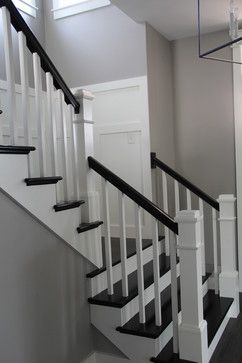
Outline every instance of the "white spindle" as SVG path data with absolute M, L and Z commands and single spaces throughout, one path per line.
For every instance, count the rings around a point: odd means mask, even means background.
M 187 203 L 187 210 L 192 210 L 191 195 L 191 193 L 189 189 L 186 189 L 186 193 Z
M 68 124 L 70 124 L 70 141 L 71 159 L 72 163 L 73 183 L 73 196 L 74 200 L 78 200 L 79 199 L 78 182 L 78 170 L 77 166 L 78 160 L 78 154 L 76 151 L 75 146 L 73 122 L 73 107 L 72 105 L 68 105 L 67 108 L 67 114 Z
M 58 156 L 57 145 L 57 135 L 56 114 L 56 101 L 54 95 L 54 90 L 53 79 L 52 75 L 48 72 L 46 74 L 47 100 L 47 122 L 50 124 L 51 141 L 50 145 L 51 149 L 50 151 L 52 172 L 54 176 L 58 175 L 58 159 L 57 154 Z
M 176 235 L 172 232 L 170 230 L 170 256 L 171 278 L 171 296 L 172 310 L 173 332 L 173 351 L 174 353 L 178 353 L 179 349 L 178 328 L 178 300 L 177 271 L 177 256 L 176 239 Z
M 127 248 L 126 235 L 125 214 L 125 197 L 123 193 L 119 191 L 118 193 L 119 201 L 119 209 L 120 229 L 120 243 L 121 263 L 122 284 L 122 292 L 124 297 L 127 297 L 129 293 L 128 288 L 128 281 L 127 260 Z
M 58 90 L 58 95 L 60 111 L 61 119 L 61 126 L 63 142 L 62 145 L 62 158 L 63 172 L 62 170 L 63 175 L 63 179 L 64 199 L 67 201 L 71 199 L 70 196 L 69 175 L 68 153 L 68 144 L 67 127 L 67 123 L 66 106 L 63 92 L 60 90 Z
M 160 274 L 159 253 L 159 243 L 158 226 L 158 222 L 157 220 L 153 220 L 153 261 L 154 281 L 154 285 L 155 305 L 155 317 L 157 327 L 162 325 L 161 299 L 159 283 L 160 279 Z
M 22 99 L 22 117 L 24 129 L 24 136 L 26 146 L 31 144 L 31 139 L 30 135 L 28 122 L 29 112 L 29 83 L 28 70 L 27 51 L 26 38 L 23 32 L 22 31 L 18 33 L 20 64 L 21 85 Z
M 163 170 L 162 172 L 162 182 L 163 200 L 163 209 L 167 214 L 168 212 L 168 195 L 167 178 L 166 174 Z M 165 246 L 166 254 L 168 257 L 169 253 L 169 229 L 166 227 L 164 227 L 165 237 Z
M 137 205 L 135 205 L 135 214 L 136 236 L 136 244 L 137 266 L 138 285 L 139 301 L 139 320 L 141 324 L 144 324 L 146 320 L 145 315 L 145 309 L 144 288 L 144 281 L 143 264 L 143 260 L 142 241 L 142 237 L 141 216 L 141 207 Z
M 179 184 L 177 180 L 174 180 L 174 184 L 175 198 L 175 209 L 176 215 L 180 209 L 180 204 L 179 189 Z
M 14 62 L 13 47 L 11 30 L 10 13 L 6 7 L 2 7 L 3 35 L 4 44 L 5 64 L 6 69 L 7 89 L 8 89 L 7 96 L 7 114 L 9 123 L 10 131 L 10 144 L 14 145 L 18 145 L 18 133 L 16 121 L 16 103 L 15 80 L 15 75 Z
M 46 176 L 46 153 L 45 136 L 44 113 L 43 107 L 42 90 L 42 84 L 41 69 L 40 58 L 38 54 L 34 52 L 33 57 L 34 78 L 35 88 L 35 95 L 36 117 L 37 121 L 38 139 L 39 159 L 40 177 L 42 177 Z
M 214 268 L 214 272 L 215 288 L 215 292 L 217 295 L 219 291 L 218 286 L 218 254 L 217 235 L 217 213 L 215 209 L 213 207 L 212 209 L 212 214 L 213 232 L 213 250 Z
M 103 199 L 104 218 L 105 238 L 105 254 L 106 262 L 107 274 L 108 294 L 112 296 L 114 292 L 113 287 L 113 279 L 112 258 L 111 240 L 110 219 L 109 203 L 108 192 L 108 182 L 104 179 L 102 179 Z
M 202 275 L 205 276 L 206 274 L 206 269 L 205 252 L 205 246 L 204 229 L 204 204 L 202 199 L 200 197 L 199 200 L 199 208 L 201 219 L 201 246 L 202 264 Z

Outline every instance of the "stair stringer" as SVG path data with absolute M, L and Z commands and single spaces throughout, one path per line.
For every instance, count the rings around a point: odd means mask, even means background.
M 67 210 L 56 213 L 53 208 L 56 203 L 56 185 L 50 184 L 51 185 L 26 186 L 24 180 L 28 175 L 28 156 L 24 155 L 16 155 L 0 154 L 0 166 L 2 171 L 0 174 L 0 190 L 12 199 L 34 217 L 36 218 L 50 230 L 66 242 L 73 248 L 95 265 L 100 268 L 102 264 L 101 231 L 100 227 L 80 234 L 77 233 L 77 228 L 81 221 L 81 212 L 80 208 Z

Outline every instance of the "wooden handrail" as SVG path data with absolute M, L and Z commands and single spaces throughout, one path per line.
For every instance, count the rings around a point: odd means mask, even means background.
M 156 168 L 156 166 L 162 170 L 184 186 L 197 196 L 207 203 L 212 207 L 218 211 L 219 211 L 219 204 L 215 199 L 211 197 L 203 191 L 181 175 L 175 171 L 173 169 L 163 162 L 156 157 L 156 153 L 151 153 L 151 166 L 152 168 Z
M 74 107 L 75 113 L 79 113 L 80 107 L 79 103 L 68 87 L 60 74 L 47 54 L 31 30 L 24 20 L 20 13 L 11 0 L 0 0 L 0 8 L 5 7 L 9 10 L 11 19 L 11 23 L 17 32 L 22 31 L 26 37 L 27 46 L 30 52 L 38 54 L 40 58 L 41 64 L 42 69 L 46 72 L 50 72 L 53 77 L 54 86 L 58 89 L 60 89 L 63 91 L 65 98 L 65 102 L 72 105 Z
M 100 175 L 124 194 L 145 210 L 155 218 L 175 233 L 178 234 L 178 225 L 171 217 L 152 202 L 131 186 L 95 159 L 92 157 L 88 157 L 89 167 L 96 171 Z

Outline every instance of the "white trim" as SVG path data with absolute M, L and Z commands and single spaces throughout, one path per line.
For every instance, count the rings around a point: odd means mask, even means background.
M 24 0 L 13 0 L 13 1 L 15 5 L 18 9 L 26 14 L 31 16 L 35 18 L 36 18 L 37 14 L 37 12 L 38 8 L 35 6 L 36 2 L 35 0 L 32 0 L 32 4 L 31 4 Z
M 111 354 L 99 352 L 95 352 L 90 355 L 84 360 L 83 360 L 79 363 L 127 363 L 131 361 L 129 359 L 121 358 Z
M 51 11 L 53 12 L 55 20 L 66 17 L 75 15 L 81 13 L 93 10 L 111 5 L 111 4 L 110 0 L 89 0 L 83 1 L 79 3 L 63 6 L 58 6 L 59 0 L 54 0 L 54 7 Z

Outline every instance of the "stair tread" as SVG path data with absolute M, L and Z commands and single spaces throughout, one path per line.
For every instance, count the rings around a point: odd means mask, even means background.
M 28 154 L 32 151 L 34 151 L 37 149 L 33 146 L 20 146 L 4 145 L 0 145 L 0 154 Z
M 81 223 L 77 229 L 77 232 L 80 233 L 87 232 L 85 231 L 91 230 L 97 228 L 104 223 L 102 222 L 104 221 L 95 221 L 93 222 L 85 223 Z
M 120 253 L 120 239 L 118 238 L 111 238 L 112 254 L 112 259 L 113 263 L 112 264 L 113 267 L 120 263 L 121 262 Z M 96 269 L 86 275 L 87 278 L 92 278 L 106 271 L 105 250 L 105 240 L 106 239 L 102 238 L 102 242 L 103 258 L 104 262 L 103 263 L 103 267 L 99 269 Z M 136 253 L 136 242 L 135 238 L 128 238 L 126 239 L 127 243 L 126 242 L 127 250 L 127 258 L 133 257 Z M 152 246 L 152 240 L 150 239 L 143 239 L 142 241 L 143 247 L 143 251 Z M 161 236 L 158 240 L 163 240 L 165 236 Z
M 98 305 L 102 305 L 120 308 L 124 306 L 134 298 L 138 295 L 137 278 L 137 271 L 132 272 L 134 273 L 129 274 L 128 278 L 129 292 L 129 297 L 122 297 L 122 282 L 121 280 L 114 284 L 114 293 L 111 297 L 108 293 L 107 289 L 98 294 L 94 297 L 88 299 L 89 303 Z M 153 260 L 144 265 L 144 284 L 145 288 L 149 287 L 154 281 L 153 272 Z M 160 276 L 162 277 L 165 273 L 169 271 L 170 267 L 170 259 L 164 253 L 160 255 Z
M 62 202 L 55 205 L 54 206 L 55 211 L 57 212 L 66 210 L 80 207 L 81 205 L 85 203 L 85 201 L 81 200 L 79 201 L 74 201 Z
M 51 184 L 55 184 L 59 181 L 63 179 L 61 176 L 52 176 L 48 177 L 41 177 L 25 178 L 25 180 L 24 180 L 27 186 L 40 185 Z
M 133 335 L 141 336 L 154 339 L 158 338 L 163 331 L 168 327 L 172 320 L 171 299 L 171 286 L 169 285 L 166 289 L 161 292 L 162 317 L 162 326 L 157 326 L 155 322 L 155 309 L 154 298 L 150 303 L 146 305 L 145 309 L 146 315 L 146 323 L 142 325 L 139 321 L 139 314 L 137 314 L 133 317 L 123 326 L 116 329 L 122 333 Z M 210 274 L 206 274 L 203 278 L 203 284 L 209 278 Z M 179 300 L 179 312 L 180 310 L 180 297 Z M 178 289 L 179 287 L 179 277 L 178 279 Z
M 215 294 L 213 290 L 209 290 L 203 300 L 204 306 L 204 318 L 207 322 L 208 336 L 208 345 L 210 345 L 213 339 L 228 311 L 233 302 L 233 299 L 229 298 L 220 297 Z M 152 362 L 161 363 L 186 363 L 189 361 L 179 359 L 178 354 L 173 354 L 173 345 L 172 338 L 159 355 L 155 358 L 151 359 Z

